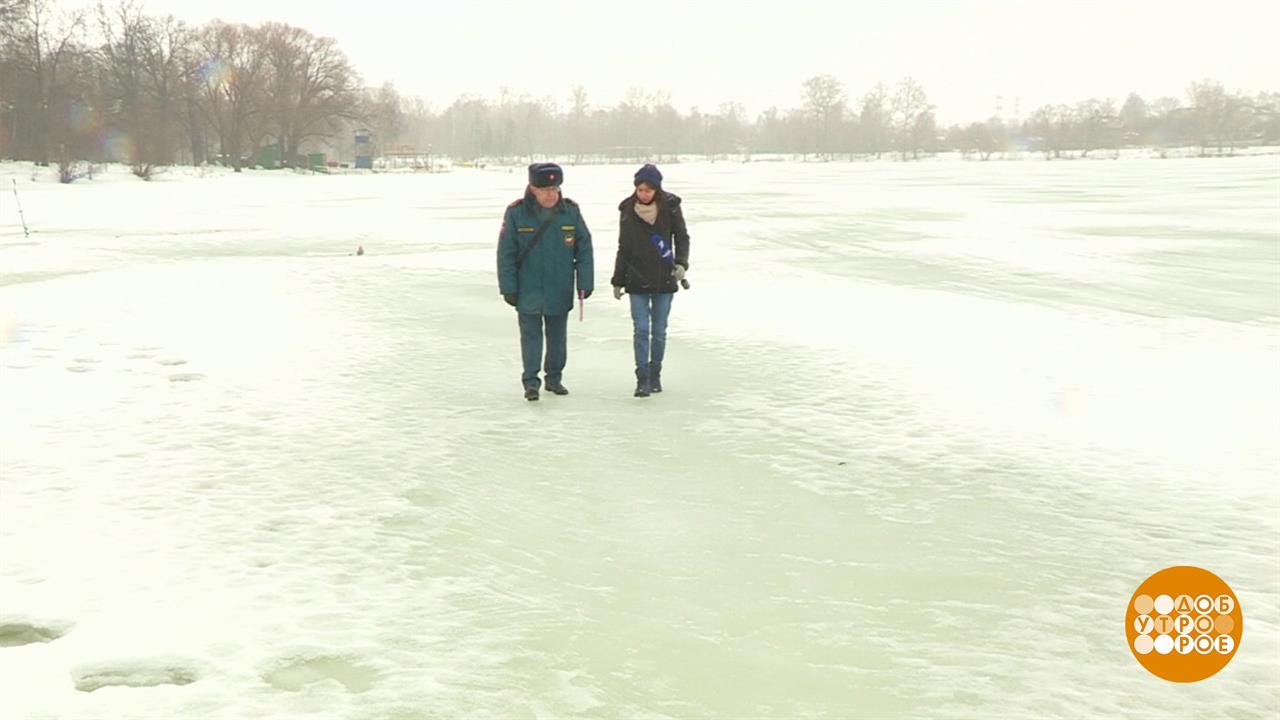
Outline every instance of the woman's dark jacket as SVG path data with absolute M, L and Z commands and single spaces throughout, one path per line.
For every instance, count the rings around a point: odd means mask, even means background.
M 674 262 L 688 269 L 689 237 L 681 208 L 681 197 L 660 190 L 654 197 L 659 209 L 655 224 L 651 225 L 637 215 L 634 208 L 638 200 L 634 194 L 620 203 L 619 243 L 611 285 L 624 287 L 628 293 L 674 293 L 679 286 L 671 274 L 673 266 L 665 263 L 650 236 L 655 234 L 664 239 L 669 247 L 674 245 Z

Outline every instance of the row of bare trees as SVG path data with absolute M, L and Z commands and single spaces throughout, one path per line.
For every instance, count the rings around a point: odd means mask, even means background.
M 632 159 L 690 154 L 718 157 L 778 153 L 822 159 L 892 154 L 900 159 L 915 159 L 924 154 L 953 150 L 984 159 L 1008 152 L 1043 152 L 1046 158 L 1087 157 L 1092 151 L 1151 146 L 1164 153 L 1175 147 L 1198 148 L 1202 154 L 1227 152 L 1237 147 L 1280 143 L 1280 93 L 1261 93 L 1252 97 L 1228 92 L 1212 79 L 1190 84 L 1185 100 L 1163 97 L 1149 104 L 1135 92 L 1119 108 L 1112 98 L 1038 108 L 1026 118 L 992 118 L 988 121 L 940 128 L 924 87 L 909 77 L 890 87 L 879 83 L 852 101 L 840 81 L 826 74 L 803 82 L 801 107 L 785 110 L 770 108 L 751 121 L 740 103 L 726 102 L 712 112 L 677 112 L 666 93 L 631 88 L 622 102 L 610 107 L 592 108 L 584 88 L 573 87 L 567 106 L 502 90 L 495 99 L 466 96 L 435 113 L 421 99 L 401 100 L 393 92 L 382 104 L 401 107 L 394 126 L 402 140 L 462 159 L 529 157 L 539 155 L 576 158 L 593 155 Z
M 172 16 L 152 17 L 134 0 L 119 0 L 87 12 L 60 9 L 54 0 L 0 0 L 0 156 L 68 165 L 72 160 L 125 160 L 145 177 L 158 165 L 218 161 L 239 169 L 244 162 L 295 165 L 304 151 L 318 148 L 349 158 L 354 128 L 369 129 L 380 147 L 407 146 L 459 159 L 599 156 L 630 160 L 692 154 L 720 157 L 780 153 L 824 159 L 892 153 L 904 160 L 943 150 L 957 150 L 985 159 L 1010 150 L 1042 151 L 1049 158 L 1075 156 L 1128 146 L 1193 147 L 1220 153 L 1242 145 L 1280 143 L 1280 93 L 1241 96 L 1210 80 L 1192 83 L 1184 99 L 1162 98 L 1149 103 L 1133 93 L 1118 107 L 1112 98 L 1041 107 L 1026 118 L 1001 118 L 941 129 L 923 86 L 908 77 L 891 86 L 878 84 L 854 98 L 831 74 L 805 80 L 800 108 L 770 108 L 752 119 L 740 103 L 727 102 L 712 110 L 677 111 L 666 92 L 632 88 L 617 105 L 594 107 L 584 87 L 573 87 L 565 103 L 501 90 L 495 99 L 466 95 L 437 111 L 421 98 L 401 96 L 392 85 L 367 89 L 335 41 L 286 24 L 269 23 L 256 27 L 215 21 L 195 28 Z
M 583 86 L 572 87 L 567 103 L 515 94 L 504 87 L 493 100 L 467 94 L 437 113 L 419 98 L 402 99 L 390 89 L 380 105 L 400 107 L 393 123 L 382 122 L 383 131 L 394 128 L 397 141 L 462 159 L 527 157 L 546 155 L 580 160 L 585 156 L 602 156 L 622 159 L 665 158 L 692 153 L 716 158 L 766 152 L 831 158 L 841 154 L 899 152 L 906 158 L 935 150 L 937 130 L 932 108 L 922 87 L 908 77 L 892 91 L 880 84 L 867 94 L 858 113 L 850 113 L 843 87 L 832 76 L 819 76 L 804 82 L 804 107 L 785 111 L 773 107 L 751 120 L 742 104 L 728 101 L 709 113 L 696 107 L 684 114 L 672 106 L 669 93 L 631 87 L 621 102 L 609 107 L 593 107 Z
M 1123 147 L 1148 147 L 1157 149 L 1163 157 L 1174 147 L 1198 148 L 1201 155 L 1222 154 L 1243 146 L 1280 144 L 1280 93 L 1264 92 L 1252 97 L 1228 92 L 1217 81 L 1203 80 L 1189 85 L 1185 102 L 1167 96 L 1150 103 L 1132 92 L 1118 109 L 1114 100 L 1084 100 L 1073 106 L 1057 105 L 1040 107 L 1024 123 L 1012 125 L 994 119 L 948 130 L 946 146 L 987 159 L 996 152 L 1023 149 L 1041 152 L 1047 158 L 1086 157 L 1093 151 L 1117 150 Z
M 609 107 L 592 107 L 585 87 L 574 86 L 564 106 L 550 98 L 535 98 L 502 89 L 494 100 L 467 94 L 437 113 L 419 98 L 402 99 L 389 89 L 382 106 L 399 106 L 394 123 L 382 123 L 383 129 L 394 128 L 398 141 L 461 159 L 526 157 L 546 155 L 576 159 L 591 156 L 636 159 L 694 154 L 715 158 L 765 152 L 832 158 L 839 154 L 896 151 L 909 158 L 936 149 L 937 124 L 923 88 L 908 77 L 891 92 L 881 84 L 868 93 L 858 114 L 849 113 L 844 89 L 832 76 L 819 76 L 804 83 L 805 106 L 787 111 L 771 108 L 752 121 L 741 103 L 727 101 L 710 113 L 696 107 L 684 114 L 672 106 L 669 93 L 632 87 L 621 102 Z
M 238 169 L 245 158 L 267 142 L 277 145 L 284 164 L 291 163 L 307 140 L 326 137 L 374 112 L 377 94 L 365 90 L 357 73 L 334 41 L 285 24 L 271 23 L 256 27 L 214 21 L 197 28 L 171 16 L 155 17 L 145 14 L 136 0 L 124 0 L 111 7 L 101 4 L 93 11 L 64 11 L 51 0 L 0 0 L 0 155 L 42 162 L 108 158 L 129 161 L 144 175 L 155 165 L 221 159 Z

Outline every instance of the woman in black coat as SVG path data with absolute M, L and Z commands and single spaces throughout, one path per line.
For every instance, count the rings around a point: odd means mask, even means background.
M 681 208 L 681 198 L 662 189 L 662 174 L 653 164 L 645 164 L 634 176 L 635 192 L 619 204 L 620 224 L 618 249 L 611 281 L 615 298 L 620 300 L 624 289 L 630 295 L 637 383 L 635 397 L 643 397 L 662 391 L 661 376 L 669 314 L 673 297 L 689 266 L 689 237 Z

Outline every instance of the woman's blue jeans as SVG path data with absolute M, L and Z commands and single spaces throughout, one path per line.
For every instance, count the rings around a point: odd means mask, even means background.
M 637 371 L 646 375 L 660 373 L 665 352 L 667 324 L 674 293 L 631 293 L 630 298 L 631 315 L 634 327 L 634 352 Z

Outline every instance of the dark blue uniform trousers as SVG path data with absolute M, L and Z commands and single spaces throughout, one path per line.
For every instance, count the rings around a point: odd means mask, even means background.
M 523 364 L 522 385 L 526 388 L 539 388 L 539 365 L 543 358 L 544 323 L 546 346 L 544 373 L 547 384 L 560 384 L 567 357 L 567 321 L 568 313 L 553 315 L 518 313 Z

